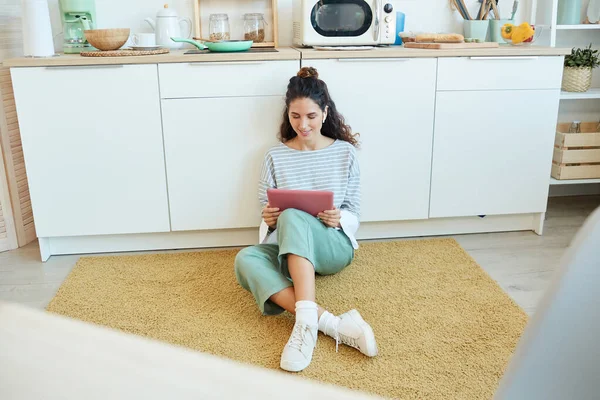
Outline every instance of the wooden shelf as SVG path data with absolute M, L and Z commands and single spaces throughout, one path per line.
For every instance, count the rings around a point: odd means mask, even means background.
M 557 180 L 553 178 L 550 178 L 550 185 L 558 185 L 579 184 L 600 184 L 600 178 L 594 179 L 586 179 L 564 180 Z
M 557 25 L 556 28 L 558 30 L 600 30 L 600 24 L 580 24 L 576 25 Z
M 277 0 L 256 0 L 252 2 L 246 2 L 245 6 L 252 5 L 256 5 L 252 3 L 264 3 L 264 10 L 261 12 L 265 15 L 267 26 L 264 30 L 271 30 L 268 36 L 272 36 L 272 40 L 263 42 L 254 42 L 252 46 L 254 48 L 276 48 L 279 46 L 278 41 L 278 15 Z M 194 8 L 194 39 L 197 40 L 202 37 L 202 3 L 210 3 L 210 1 L 204 0 L 193 0 Z M 244 7 L 237 4 L 237 0 L 230 0 L 227 4 L 236 4 L 236 7 Z M 243 39 L 243 37 L 231 37 L 231 39 Z M 247 11 L 255 11 L 251 7 Z M 206 38 L 210 37 L 208 33 L 206 33 Z M 238 1 L 243 4 L 243 0 Z
M 568 92 L 562 91 L 561 94 L 561 99 L 600 99 L 600 88 L 593 88 L 585 92 Z

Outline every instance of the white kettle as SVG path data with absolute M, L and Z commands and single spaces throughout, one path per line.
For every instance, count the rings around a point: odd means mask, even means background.
M 175 10 L 169 9 L 168 4 L 165 4 L 163 9 L 158 12 L 156 16 L 156 22 L 150 18 L 146 18 L 145 21 L 149 23 L 155 33 L 156 40 L 156 44 L 174 49 L 182 47 L 183 43 L 171 41 L 171 37 L 177 37 L 190 38 L 192 31 L 192 24 L 190 18 L 179 18 Z M 184 21 L 187 25 L 187 34 L 183 36 L 180 24 Z

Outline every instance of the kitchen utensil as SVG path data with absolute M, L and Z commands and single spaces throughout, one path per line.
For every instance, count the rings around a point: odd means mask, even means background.
M 510 20 L 514 20 L 518 7 L 519 3 L 517 0 L 515 0 L 513 4 L 512 12 Z
M 499 18 L 500 20 L 500 15 L 499 11 L 497 7 L 497 0 L 489 0 L 492 9 L 494 13 L 494 19 L 498 20 Z
M 236 40 L 219 41 L 215 42 L 205 41 L 202 43 L 189 39 L 172 37 L 171 40 L 178 42 L 182 42 L 189 43 L 195 46 L 200 50 L 207 48 L 212 52 L 239 52 L 248 50 L 252 45 L 254 41 Z
M 130 28 L 124 28 L 122 29 L 101 29 L 85 30 L 84 33 L 86 39 L 92 46 L 100 50 L 105 51 L 117 50 L 123 46 L 128 40 L 130 32 Z
M 405 43 L 404 46 L 405 48 L 426 49 L 432 49 L 443 50 L 456 49 L 495 48 L 499 48 L 499 43 L 495 42 L 485 42 L 481 43 Z
M 469 13 L 468 8 L 464 2 L 464 0 L 456 0 L 458 5 L 460 6 L 463 11 L 464 15 L 465 15 L 467 20 L 472 20 L 472 18 Z
M 470 20 L 472 19 L 465 4 L 463 0 L 449 0 L 450 2 L 451 8 L 457 10 L 465 20 Z
M 485 6 L 485 10 L 484 15 L 482 19 L 484 20 L 488 20 L 489 19 L 489 15 L 492 10 L 491 0 L 490 2 L 489 0 Z
M 179 18 L 177 12 L 169 8 L 168 4 L 165 4 L 163 9 L 158 12 L 156 16 L 156 22 L 150 18 L 146 18 L 145 20 L 152 28 L 155 33 L 156 39 L 156 44 L 176 49 L 182 47 L 182 43 L 172 41 L 170 37 L 182 37 L 187 38 L 191 37 L 192 29 L 191 20 L 188 18 Z M 181 25 L 184 21 L 187 25 L 187 34 L 182 34 Z
M 55 55 L 48 2 L 45 0 L 22 0 L 22 17 L 23 47 L 24 55 L 28 57 L 50 57 Z
M 231 40 L 230 29 L 229 18 L 227 14 L 211 14 L 209 20 L 209 37 L 211 41 L 226 40 Z
M 84 31 L 94 29 L 96 21 L 96 10 L 94 0 L 59 0 L 59 9 L 62 22 L 64 36 L 63 49 L 64 53 L 71 54 L 92 50 L 92 47 L 86 38 Z
M 478 0 L 481 4 L 479 10 L 477 14 L 477 19 L 479 20 L 483 19 L 484 11 L 485 7 L 487 3 L 487 0 Z
M 209 42 L 214 43 L 221 42 L 224 40 L 208 39 L 195 37 L 192 39 L 202 42 Z

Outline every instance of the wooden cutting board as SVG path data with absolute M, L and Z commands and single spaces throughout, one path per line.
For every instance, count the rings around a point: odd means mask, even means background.
M 488 48 L 499 48 L 499 43 L 495 42 L 473 43 L 421 43 L 409 42 L 404 44 L 404 48 L 430 49 L 455 49 Z

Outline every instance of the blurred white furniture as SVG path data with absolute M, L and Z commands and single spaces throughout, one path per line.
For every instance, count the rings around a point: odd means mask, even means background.
M 578 233 L 564 256 L 551 284 L 539 306 L 538 310 L 529 322 L 503 377 L 495 398 L 499 400 L 530 400 L 597 399 L 600 392 L 600 326 L 600 295 L 598 289 L 600 285 L 600 207 L 588 219 Z
M 177 399 L 181 400 L 214 399 L 271 399 L 284 397 L 291 400 L 303 400 L 313 398 L 339 400 L 367 400 L 376 398 L 365 394 L 303 378 L 279 371 L 269 370 L 245 364 L 111 329 L 16 305 L 0 302 L 0 399 L 15 400 L 45 399 L 49 400 L 116 399 Z

